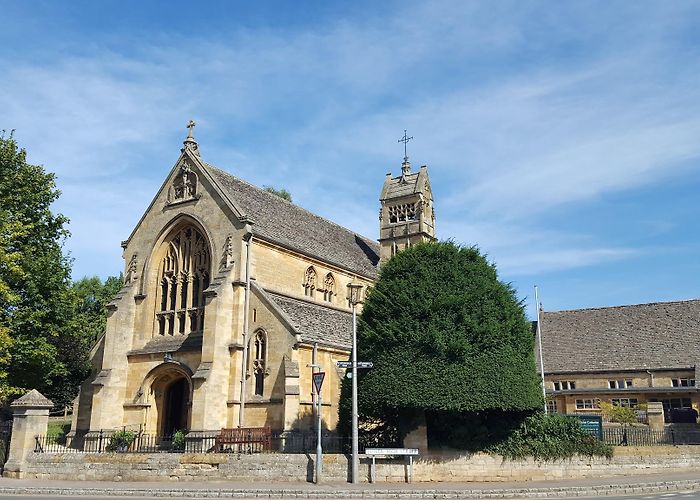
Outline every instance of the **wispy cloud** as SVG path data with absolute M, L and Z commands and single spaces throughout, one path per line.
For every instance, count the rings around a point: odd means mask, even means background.
M 700 169 L 700 96 L 697 58 L 682 37 L 692 36 L 688 20 L 698 16 L 697 5 L 679 2 L 672 8 L 649 2 L 641 6 L 576 4 L 556 6 L 546 3 L 409 2 L 380 16 L 349 16 L 303 29 L 236 27 L 229 32 L 183 34 L 159 25 L 157 36 L 112 50 L 99 40 L 75 50 L 48 47 L 41 63 L 11 53 L 0 57 L 2 128 L 18 128 L 17 136 L 29 149 L 30 159 L 58 173 L 64 196 L 59 205 L 73 220 L 71 247 L 79 272 L 100 272 L 100 268 L 81 264 L 83 254 L 112 259 L 176 157 L 187 118 L 199 121 L 196 133 L 206 159 L 257 184 L 271 184 L 289 189 L 299 204 L 366 235 L 376 237 L 379 188 L 386 170 L 398 171 L 402 152 L 396 141 L 405 127 L 416 137 L 408 150 L 414 164 L 428 163 L 436 195 L 439 236 L 481 245 L 509 275 L 520 276 L 577 268 L 634 257 L 645 251 L 576 225 L 575 209 L 599 198 L 652 185 L 666 179 L 697 174 Z M 573 221 L 565 227 L 551 224 L 552 214 L 571 209 Z M 88 38 L 76 33 L 75 46 Z

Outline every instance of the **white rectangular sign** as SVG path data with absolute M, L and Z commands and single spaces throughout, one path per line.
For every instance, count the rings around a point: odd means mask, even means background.
M 366 455 L 419 455 L 419 450 L 414 448 L 368 448 L 364 451 Z
M 357 368 L 360 369 L 368 369 L 373 368 L 373 362 L 368 362 L 358 361 L 357 364 Z M 350 361 L 337 361 L 336 364 L 339 368 L 352 368 L 352 362 Z

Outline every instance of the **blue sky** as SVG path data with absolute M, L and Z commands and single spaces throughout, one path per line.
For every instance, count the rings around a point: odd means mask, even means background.
M 189 118 L 197 120 L 195 134 L 205 160 L 251 182 L 288 188 L 297 204 L 370 237 L 378 237 L 378 197 L 385 172 L 399 173 L 403 150 L 397 140 L 407 128 L 412 165 L 428 164 L 435 196 L 438 236 L 478 246 L 497 264 L 502 279 L 511 282 L 530 305 L 536 283 L 547 311 L 700 297 L 700 5 L 696 2 L 528 2 L 408 1 L 360 2 L 0 1 L 0 129 L 12 129 L 32 161 L 57 174 L 62 195 L 55 208 L 71 218 L 68 248 L 74 258 L 74 276 L 116 274 L 123 268 L 120 241 L 126 238 L 177 158 Z

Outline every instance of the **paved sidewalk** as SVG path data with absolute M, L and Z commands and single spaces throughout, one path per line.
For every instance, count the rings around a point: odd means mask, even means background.
M 700 473 L 679 473 L 681 474 L 646 475 L 611 478 L 600 478 L 560 481 L 508 482 L 490 483 L 382 483 L 353 485 L 348 483 L 326 483 L 319 485 L 308 483 L 218 482 L 122 482 L 24 480 L 0 478 L 0 495 L 48 495 L 56 497 L 71 495 L 108 496 L 118 492 L 120 496 L 147 497 L 230 498 L 392 498 L 437 499 L 470 498 L 480 499 L 503 498 L 556 498 L 578 496 L 627 495 L 684 491 L 700 491 Z

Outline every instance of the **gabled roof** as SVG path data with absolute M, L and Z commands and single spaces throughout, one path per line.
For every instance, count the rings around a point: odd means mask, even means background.
M 676 301 L 623 306 L 540 313 L 542 343 L 545 373 L 641 370 L 679 368 L 693 368 L 700 360 L 700 300 Z
M 303 342 L 310 344 L 316 342 L 322 345 L 345 349 L 350 349 L 352 344 L 352 316 L 350 312 L 343 311 L 330 307 L 283 295 L 269 291 L 264 291 L 265 296 L 275 308 L 282 312 L 284 317 L 293 329 L 295 334 L 300 335 Z
M 241 212 L 253 221 L 253 235 L 337 266 L 371 279 L 376 278 L 379 259 L 379 247 L 377 243 L 312 213 L 275 195 L 246 182 L 216 167 L 205 163 L 204 166 Z

